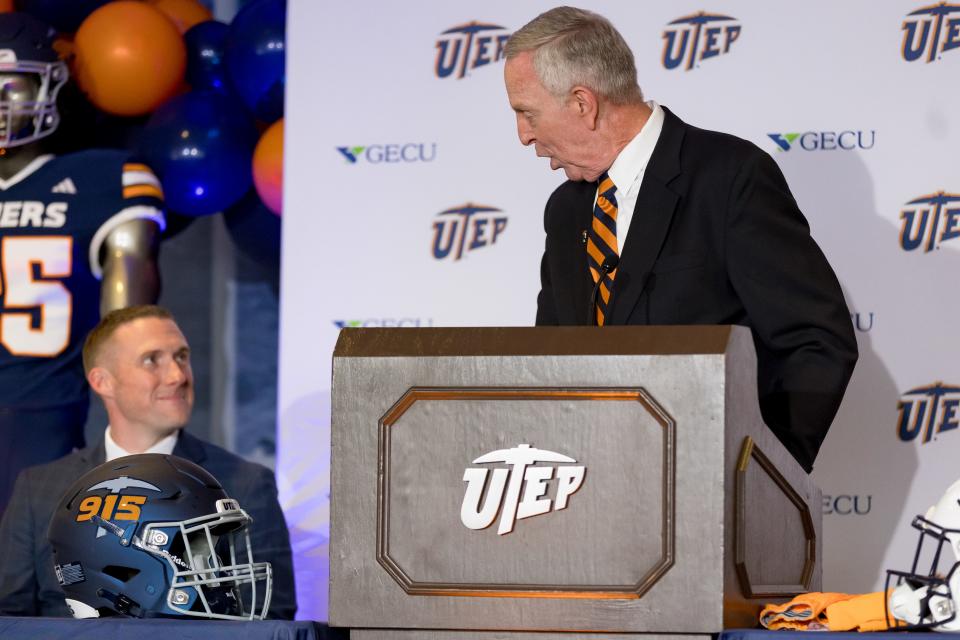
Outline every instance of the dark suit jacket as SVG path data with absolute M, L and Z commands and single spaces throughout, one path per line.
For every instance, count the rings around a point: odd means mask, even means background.
M 848 308 L 835 275 L 815 241 L 775 161 L 755 145 L 735 137 L 690 126 L 665 109 L 663 128 L 644 176 L 616 276 L 606 324 L 616 325 L 736 324 L 751 327 L 758 355 L 758 386 L 763 419 L 808 472 L 838 408 L 858 355 Z M 596 183 L 566 181 L 551 195 L 545 210 L 546 249 L 542 262 L 537 325 L 592 325 L 589 310 L 592 284 L 582 232 L 590 228 Z
M 56 461 L 26 469 L 18 477 L 12 497 L 0 525 L 0 614 L 13 615 L 71 616 L 55 574 L 51 547 L 47 540 L 47 527 L 57 504 L 70 485 L 82 475 L 107 460 L 102 437 L 96 445 L 74 452 Z M 173 453 L 200 465 L 218 479 L 226 491 L 253 519 L 250 535 L 255 560 L 271 562 L 273 574 L 273 592 L 269 614 L 271 618 L 292 619 L 296 608 L 291 549 L 285 520 L 277 499 L 277 489 L 273 473 L 263 466 L 249 462 L 225 450 L 181 431 Z

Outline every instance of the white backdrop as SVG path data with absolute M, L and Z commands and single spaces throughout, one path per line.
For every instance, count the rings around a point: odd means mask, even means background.
M 943 15 L 908 15 L 925 7 L 922 1 L 777 3 L 719 0 L 711 2 L 582 2 L 615 22 L 634 51 L 642 90 L 691 124 L 732 133 L 758 144 L 778 161 L 820 244 L 838 273 L 856 322 L 861 358 L 842 407 L 813 474 L 824 491 L 824 589 L 859 593 L 881 588 L 884 569 L 908 566 L 915 538 L 908 523 L 960 475 L 955 459 L 960 442 L 960 390 L 932 396 L 922 390 L 937 384 L 960 387 L 960 362 L 955 326 L 960 309 L 955 282 L 960 271 L 960 216 L 958 154 L 960 150 L 960 4 L 943 6 Z M 300 617 L 326 620 L 331 353 L 341 326 L 532 325 L 543 241 L 542 212 L 547 196 L 564 178 L 519 143 L 503 86 L 498 43 L 552 3 L 502 0 L 322 3 L 311 0 L 290 0 L 289 20 L 278 457 L 280 489 L 295 549 Z M 934 248 L 905 249 L 913 238 L 926 241 L 935 223 Z M 943 192 L 945 205 L 909 202 Z M 910 436 L 922 403 L 926 407 L 919 437 Z M 903 438 L 898 431 L 901 413 L 909 414 Z M 704 11 L 706 20 L 675 22 Z

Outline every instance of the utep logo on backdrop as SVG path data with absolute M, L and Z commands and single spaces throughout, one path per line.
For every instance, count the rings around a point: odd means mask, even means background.
M 916 388 L 904 393 L 898 405 L 899 417 L 897 432 L 899 439 L 905 442 L 912 441 L 921 436 L 921 443 L 929 443 L 934 436 L 957 428 L 960 424 L 960 416 L 957 411 L 960 407 L 960 386 L 952 386 L 938 381 L 928 386 Z
M 581 487 L 587 467 L 567 464 L 563 466 L 536 466 L 540 462 L 577 463 L 575 459 L 559 453 L 532 447 L 528 444 L 521 444 L 514 448 L 492 451 L 473 460 L 472 464 L 485 464 L 500 463 L 507 464 L 511 468 L 466 468 L 462 479 L 467 484 L 461 510 L 461 521 L 468 529 L 477 530 L 488 528 L 500 515 L 498 535 L 504 535 L 514 530 L 515 521 L 567 508 L 570 497 Z M 556 478 L 556 493 L 553 501 L 547 496 L 551 481 Z
M 687 59 L 683 69 L 688 71 L 705 59 L 728 53 L 732 45 L 739 37 L 741 30 L 736 18 L 717 14 L 708 14 L 702 11 L 696 14 L 679 18 L 668 23 L 668 28 L 663 32 L 664 46 L 662 58 L 662 65 L 669 70 L 677 68 Z
M 376 144 L 364 146 L 352 146 L 336 147 L 337 151 L 342 155 L 349 164 L 355 164 L 362 160 L 371 164 L 390 163 L 401 163 L 432 162 L 436 159 L 437 142 L 429 143 Z
M 908 62 L 917 61 L 926 54 L 926 62 L 929 63 L 941 58 L 943 53 L 960 48 L 960 5 L 941 3 L 918 9 L 908 14 L 902 26 L 903 31 L 902 56 Z
M 454 77 L 461 79 L 471 70 L 496 62 L 504 58 L 504 47 L 511 34 L 501 25 L 473 22 L 453 27 L 441 33 L 436 43 L 437 52 L 435 66 L 435 73 L 438 78 Z
M 779 151 L 786 152 L 792 150 L 796 141 L 798 147 L 806 151 L 866 150 L 874 148 L 876 134 L 875 130 L 846 130 L 842 131 L 814 131 L 783 133 L 767 133 L 768 137 L 776 143 Z
M 960 237 L 960 195 L 946 193 L 941 191 L 931 195 L 920 196 L 906 203 L 905 208 L 901 212 L 901 223 L 900 244 L 903 250 L 912 251 L 922 246 L 924 254 L 938 248 L 944 242 Z
M 494 244 L 507 225 L 507 217 L 493 215 L 503 211 L 494 207 L 469 203 L 440 212 L 437 216 L 439 220 L 434 221 L 433 256 L 439 260 L 449 257 L 456 261 L 462 258 L 464 251 L 472 251 L 479 248 Z
M 863 312 L 857 311 L 850 314 L 851 321 L 856 331 L 865 333 L 869 332 L 873 329 L 875 321 L 875 312 L 871 311 L 867 312 Z

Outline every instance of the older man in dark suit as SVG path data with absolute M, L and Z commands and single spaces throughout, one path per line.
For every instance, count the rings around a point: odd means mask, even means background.
M 522 144 L 534 146 L 538 156 L 549 157 L 552 169 L 562 168 L 569 179 L 552 194 L 545 207 L 546 248 L 542 263 L 537 325 L 610 324 L 736 324 L 751 327 L 758 355 L 758 388 L 763 419 L 806 470 L 810 469 L 840 403 L 857 358 L 857 347 L 848 311 L 837 278 L 813 239 L 776 163 L 753 144 L 734 137 L 689 126 L 664 107 L 642 98 L 632 52 L 609 20 L 588 11 L 563 6 L 543 13 L 514 34 L 506 45 L 505 83 Z
M 53 512 L 64 491 L 81 475 L 108 460 L 135 453 L 171 453 L 197 463 L 218 479 L 227 492 L 252 516 L 251 539 L 255 560 L 271 562 L 273 573 L 273 594 L 268 615 L 273 618 L 292 619 L 296 611 L 291 552 L 287 527 L 278 502 L 275 478 L 269 470 L 183 432 L 192 412 L 194 393 L 189 346 L 169 312 L 157 306 L 135 306 L 107 314 L 87 338 L 83 355 L 88 382 L 104 403 L 110 422 L 100 442 L 48 464 L 26 469 L 17 480 L 13 496 L 0 524 L 0 614 L 70 616 L 55 574 L 51 548 L 45 536 Z

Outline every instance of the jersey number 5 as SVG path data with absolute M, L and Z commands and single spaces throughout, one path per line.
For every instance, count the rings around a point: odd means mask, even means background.
M 2 256 L 0 292 L 4 296 L 3 308 L 0 312 L 0 341 L 10 353 L 17 356 L 54 357 L 65 351 L 69 341 L 72 307 L 72 298 L 68 289 L 60 282 L 45 279 L 70 277 L 72 270 L 72 238 L 67 236 L 35 236 L 31 237 L 3 237 L 0 252 Z M 39 308 L 39 327 L 33 327 L 33 312 Z M 34 279 L 35 268 L 42 279 Z

